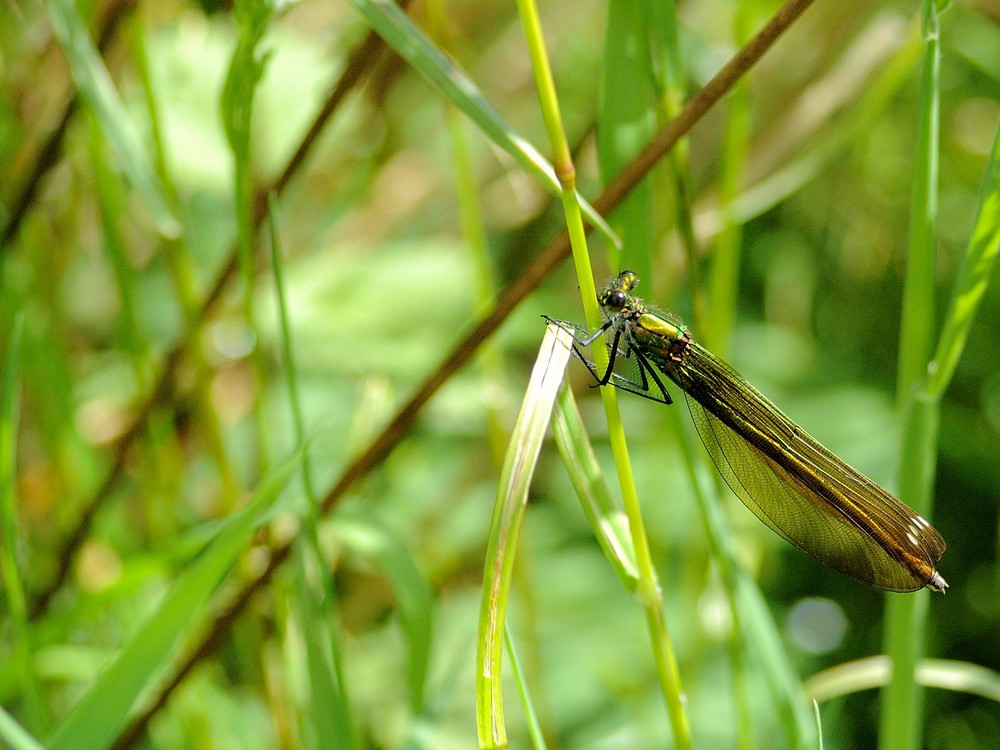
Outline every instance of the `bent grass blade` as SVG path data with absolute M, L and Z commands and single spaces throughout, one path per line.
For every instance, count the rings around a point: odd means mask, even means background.
M 552 425 L 557 446 L 585 514 L 606 557 L 612 565 L 622 584 L 629 593 L 635 593 L 640 585 L 640 575 L 630 534 L 627 515 L 613 500 L 598 463 L 570 389 L 564 383 L 558 394 Z
M 572 339 L 569 331 L 555 326 L 549 326 L 544 337 L 516 423 L 503 465 L 489 535 L 478 629 L 476 663 L 476 719 L 480 748 L 506 748 L 507 741 L 502 702 L 502 657 L 504 626 L 510 584 L 518 536 L 530 485 L 542 443 L 569 358 Z

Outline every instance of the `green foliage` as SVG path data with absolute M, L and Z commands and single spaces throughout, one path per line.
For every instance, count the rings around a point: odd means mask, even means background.
M 990 748 L 1000 734 L 997 568 L 1000 425 L 1000 301 L 993 279 L 999 243 L 1000 30 L 974 5 L 928 0 L 919 4 L 793 3 L 707 2 L 390 2 L 146 5 L 52 1 L 0 5 L 0 231 L 0 745 L 21 748 L 470 748 L 477 740 L 513 747 Z M 838 576 L 784 545 L 730 496 L 699 445 L 685 408 L 597 392 L 565 350 L 544 349 L 551 370 L 543 385 L 528 378 L 546 328 L 539 314 L 596 324 L 595 283 L 626 267 L 643 276 L 642 296 L 685 317 L 698 341 L 721 353 L 788 414 L 842 457 L 928 514 L 950 545 L 939 566 L 950 593 L 884 596 Z M 631 160 L 666 131 L 673 148 L 647 163 Z M 782 34 L 752 41 L 777 11 Z M 739 73 L 714 89 L 701 89 L 721 70 Z M 576 276 L 561 267 L 574 245 Z
M 86 26 L 76 10 L 73 0 L 52 0 L 48 5 L 54 33 L 66 54 L 76 87 L 86 104 L 92 109 L 105 137 L 118 156 L 121 167 L 127 174 L 152 215 L 159 230 L 164 236 L 174 236 L 178 230 L 178 223 L 170 211 L 161 185 L 154 172 L 148 151 L 144 148 L 134 123 L 130 118 L 118 96 L 111 78 L 98 53 L 91 43 Z
M 270 475 L 262 478 L 257 490 L 245 507 L 229 516 L 217 527 L 209 544 L 184 570 L 165 597 L 134 632 L 79 700 L 46 745 L 57 750 L 72 750 L 107 746 L 124 729 L 132 705 L 148 683 L 170 663 L 178 642 L 192 631 L 193 625 L 222 577 L 233 567 L 237 558 L 247 546 L 251 535 L 267 517 L 277 496 L 283 489 L 295 465 L 294 459 L 288 459 Z

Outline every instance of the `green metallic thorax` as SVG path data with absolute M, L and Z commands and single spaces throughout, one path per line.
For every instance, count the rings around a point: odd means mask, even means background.
M 615 327 L 625 332 L 635 345 L 639 347 L 651 362 L 672 379 L 676 380 L 676 371 L 691 341 L 687 326 L 675 320 L 669 314 L 647 307 L 641 299 L 630 294 L 638 282 L 638 277 L 630 272 L 624 272 L 606 286 L 599 296 L 599 301 L 609 316 L 619 321 Z M 623 303 L 616 307 L 615 302 Z

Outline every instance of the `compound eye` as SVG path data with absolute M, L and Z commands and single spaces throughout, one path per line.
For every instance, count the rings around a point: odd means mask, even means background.
M 619 309 L 625 306 L 627 297 L 625 293 L 619 290 L 616 290 L 609 293 L 606 297 L 604 304 L 608 308 Z

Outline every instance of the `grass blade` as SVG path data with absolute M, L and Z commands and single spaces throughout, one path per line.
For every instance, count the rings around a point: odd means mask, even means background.
M 180 224 L 169 207 L 163 189 L 135 126 L 130 119 L 118 95 L 110 76 L 89 36 L 72 0 L 49 0 L 48 7 L 54 33 L 67 55 L 73 79 L 83 98 L 92 109 L 101 129 L 149 211 L 157 229 L 164 237 L 177 237 L 180 232 Z
M 502 702 L 502 659 L 505 619 L 517 540 L 528 492 L 541 446 L 570 354 L 571 336 L 565 329 L 550 325 L 546 330 L 509 444 L 500 478 L 488 542 L 478 629 L 476 664 L 476 718 L 480 746 L 486 748 L 504 748 L 507 744 Z
M 1000 247 L 1000 130 L 998 130 L 985 171 L 976 221 L 956 283 L 955 291 L 938 343 L 934 358 L 928 368 L 929 375 L 924 390 L 927 397 L 938 399 L 948 387 L 968 339 L 970 328 L 986 291 Z
M 924 0 L 923 37 L 925 41 L 913 186 L 910 214 L 907 261 L 898 359 L 897 398 L 904 422 L 901 442 L 898 492 L 901 499 L 921 514 L 930 515 L 933 501 L 933 482 L 938 434 L 939 408 L 936 402 L 917 400 L 913 385 L 921 378 L 931 351 L 934 328 L 934 260 L 937 235 L 937 210 L 939 143 L 940 38 L 939 20 L 931 0 Z M 923 653 L 929 596 L 923 593 L 912 597 L 892 597 L 887 601 L 885 625 L 885 650 L 892 660 L 892 680 L 883 692 L 879 732 L 880 746 L 915 750 L 920 744 L 923 710 L 921 691 L 915 680 L 916 665 Z
M 605 182 L 613 178 L 648 142 L 655 131 L 655 115 L 651 108 L 654 98 L 650 51 L 647 39 L 650 32 L 638 4 L 629 0 L 614 0 L 608 4 L 608 20 L 605 32 L 601 103 L 596 135 L 601 175 Z M 621 236 L 625 247 L 631 250 L 626 266 L 642 274 L 649 270 L 646 248 L 654 247 L 653 228 L 652 192 L 648 177 L 637 185 L 615 210 L 611 217 L 612 224 Z
M 9 750 L 43 750 L 44 746 L 35 739 L 0 706 L 0 743 Z
M 19 431 L 21 403 L 21 376 L 22 354 L 21 343 L 24 326 L 24 315 L 19 313 L 15 319 L 7 344 L 7 352 L 0 381 L 0 577 L 3 581 L 13 640 L 10 646 L 10 657 L 24 701 L 31 728 L 35 731 L 42 731 L 45 726 L 45 710 L 41 691 L 32 666 L 34 647 L 23 582 L 25 578 L 18 558 L 17 439 Z
M 527 683 L 526 676 L 522 668 L 515 644 L 509 628 L 505 624 L 505 642 L 511 663 L 511 670 L 516 682 L 522 703 L 525 708 L 528 731 L 534 750 L 543 750 L 547 747 L 542 730 L 540 721 L 531 698 Z
M 300 671 L 305 674 L 304 682 L 308 685 L 298 713 L 301 735 L 312 739 L 310 748 L 335 747 L 344 750 L 354 750 L 360 747 L 348 685 L 343 676 L 342 650 L 337 631 L 340 623 L 333 600 L 316 594 L 317 588 L 313 580 L 317 575 L 328 576 L 328 569 L 312 570 L 308 564 L 306 544 L 300 544 L 293 569 L 294 588 L 290 593 L 290 608 L 297 620 L 304 648 L 305 659 L 296 651 L 293 664 L 287 665 L 290 674 Z
M 387 578 L 391 585 L 409 650 L 408 680 L 412 711 L 418 716 L 423 709 L 427 675 L 430 661 L 430 646 L 433 640 L 433 599 L 430 585 L 419 569 L 405 541 L 368 519 L 342 514 L 336 519 L 335 528 L 339 539 L 355 554 L 373 563 Z
M 136 699 L 155 677 L 169 664 L 176 646 L 192 630 L 212 593 L 246 547 L 252 533 L 266 519 L 269 509 L 300 461 L 298 455 L 293 455 L 268 474 L 262 481 L 248 505 L 221 524 L 211 543 L 178 580 L 164 600 L 138 629 L 72 710 L 47 744 L 50 750 L 96 750 L 107 746 L 125 726 Z
M 968 338 L 971 326 L 986 291 L 1000 245 L 1000 134 L 999 130 L 985 171 L 977 218 L 955 286 L 955 291 L 933 358 L 927 366 L 927 377 L 917 385 L 918 391 L 911 397 L 904 414 L 903 445 L 900 478 L 900 497 L 918 511 L 929 513 L 938 435 L 940 400 L 954 373 Z M 892 660 L 894 678 L 886 693 L 886 706 L 881 725 L 881 739 L 884 744 L 902 748 L 918 747 L 920 719 L 918 688 L 914 677 L 922 647 L 922 628 L 926 618 L 927 594 L 917 597 L 890 600 L 886 618 L 886 648 Z M 925 19 L 937 19 L 929 1 L 925 6 Z M 922 300 L 924 305 L 932 305 L 932 300 Z M 900 345 L 905 348 L 909 342 L 905 340 Z
M 432 42 L 392 0 L 349 0 L 350 4 L 392 48 L 443 95 L 452 104 L 468 116 L 494 144 L 509 153 L 526 171 L 535 176 L 552 195 L 558 195 L 561 189 L 553 167 L 535 147 L 515 132 L 512 127 L 488 101 L 468 76 Z M 580 198 L 582 209 L 589 222 L 600 229 L 616 246 L 622 245 L 613 231 L 596 210 Z
M 553 419 L 553 431 L 558 449 L 585 514 L 606 557 L 611 563 L 625 588 L 632 594 L 637 590 L 639 576 L 635 553 L 628 527 L 628 521 L 622 509 L 615 505 L 596 458 L 571 391 L 564 386 L 560 390 Z
M 268 212 L 271 258 L 286 388 L 296 443 L 301 450 L 300 477 L 307 501 L 303 513 L 302 531 L 295 543 L 292 608 L 298 618 L 307 656 L 308 698 L 299 718 L 302 725 L 308 725 L 314 735 L 316 747 L 336 747 L 348 750 L 359 746 L 356 720 L 343 667 L 344 661 L 337 611 L 337 598 L 331 570 L 324 557 L 319 537 L 319 500 L 314 484 L 306 437 L 305 418 L 301 400 L 299 369 L 294 353 L 285 275 L 273 202 L 268 201 Z
M 891 662 L 887 656 L 879 655 L 838 665 L 815 674 L 806 681 L 805 688 L 811 699 L 818 701 L 826 701 L 887 684 L 891 675 Z M 1000 673 L 969 662 L 939 659 L 924 659 L 919 662 L 916 672 L 916 680 L 921 686 L 955 691 L 977 696 L 1000 703 Z

